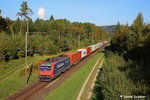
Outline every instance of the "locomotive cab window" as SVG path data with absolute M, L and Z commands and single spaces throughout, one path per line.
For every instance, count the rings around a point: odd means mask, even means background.
M 46 70 L 51 70 L 51 66 L 53 65 L 49 64 L 41 64 L 41 65 L 40 69 L 43 70 L 48 69 Z

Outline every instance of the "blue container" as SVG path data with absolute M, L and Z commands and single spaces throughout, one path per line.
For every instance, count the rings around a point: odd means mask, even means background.
M 99 44 L 95 44 L 97 45 L 97 48 L 99 48 Z

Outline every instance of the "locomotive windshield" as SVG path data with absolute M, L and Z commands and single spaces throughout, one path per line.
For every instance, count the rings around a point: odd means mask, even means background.
M 53 65 L 49 64 L 41 64 L 40 69 L 42 70 L 46 70 L 44 69 L 48 70 L 51 70 L 51 66 Z

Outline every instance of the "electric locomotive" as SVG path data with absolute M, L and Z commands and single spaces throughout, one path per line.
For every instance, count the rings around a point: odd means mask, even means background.
M 65 55 L 59 55 L 61 56 L 46 59 L 46 61 L 41 62 L 39 69 L 39 79 L 42 81 L 50 81 L 57 77 L 58 76 L 63 72 L 67 71 L 66 70 L 70 68 L 70 60 L 69 56 Z

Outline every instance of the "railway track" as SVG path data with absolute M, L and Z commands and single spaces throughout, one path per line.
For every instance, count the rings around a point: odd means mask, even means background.
M 38 81 L 37 83 L 32 86 L 17 94 L 17 95 L 10 98 L 8 99 L 11 100 L 26 100 L 31 96 L 38 92 L 39 91 L 48 84 L 50 83 L 48 82 L 42 82 Z
M 34 83 L 28 87 L 11 96 L 8 98 L 6 99 L 9 100 L 40 100 L 44 99 L 45 95 L 46 96 L 55 89 L 62 83 L 66 80 L 75 72 L 80 69 L 81 66 L 83 65 L 97 53 L 103 48 L 100 48 L 90 55 L 82 60 L 81 62 L 74 66 L 66 72 L 62 74 L 57 78 L 50 82 L 44 82 L 38 81 Z

